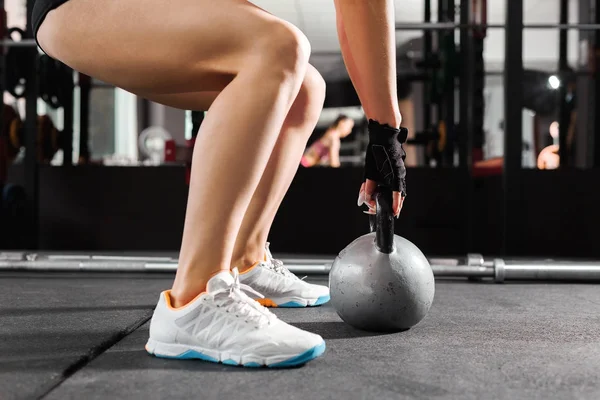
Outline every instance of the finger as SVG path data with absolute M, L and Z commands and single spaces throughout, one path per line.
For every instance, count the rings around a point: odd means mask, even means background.
M 377 186 L 377 184 L 375 181 L 367 179 L 365 183 L 365 200 L 368 204 L 370 208 L 374 208 L 376 205 L 375 199 L 374 197 Z
M 365 183 L 363 182 L 360 188 L 358 197 L 357 204 L 359 207 L 363 205 L 365 202 Z
M 400 212 L 402 199 L 400 193 L 401 192 L 395 191 L 393 193 L 393 205 L 392 205 L 394 212 L 394 216 L 397 218 Z

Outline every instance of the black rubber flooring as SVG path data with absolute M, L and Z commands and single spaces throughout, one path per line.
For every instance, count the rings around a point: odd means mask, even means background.
M 143 279 L 124 275 L 0 273 L 0 400 L 39 398 L 50 391 L 70 374 L 83 366 L 91 359 L 146 322 L 150 316 L 160 290 L 169 285 L 170 277 L 147 276 Z
M 471 283 L 464 281 L 437 281 L 435 302 L 428 317 L 415 328 L 399 334 L 377 335 L 356 331 L 342 323 L 331 307 L 275 310 L 281 318 L 302 328 L 321 334 L 327 341 L 328 350 L 322 358 L 300 368 L 285 370 L 247 369 L 194 361 L 161 360 L 147 355 L 143 348 L 147 337 L 147 322 L 160 290 L 169 286 L 173 278 L 163 275 L 50 275 L 0 274 L 0 399 L 234 399 L 558 399 L 600 399 L 600 286 L 565 284 L 515 284 Z

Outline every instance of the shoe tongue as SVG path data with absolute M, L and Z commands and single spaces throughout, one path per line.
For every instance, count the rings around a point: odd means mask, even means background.
M 207 286 L 207 292 L 210 293 L 218 290 L 230 288 L 234 283 L 234 279 L 232 275 L 229 271 L 224 271 L 215 275 L 208 281 Z
M 273 257 L 270 251 L 270 243 L 267 243 L 265 247 L 265 262 L 272 262 Z

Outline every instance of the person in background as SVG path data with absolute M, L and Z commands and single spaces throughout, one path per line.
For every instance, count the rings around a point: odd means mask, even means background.
M 305 167 L 322 166 L 327 166 L 336 168 L 340 167 L 339 155 L 341 140 L 346 137 L 351 133 L 354 126 L 354 120 L 343 114 L 342 114 L 329 126 L 324 135 L 314 142 L 305 152 L 301 160 L 301 165 Z

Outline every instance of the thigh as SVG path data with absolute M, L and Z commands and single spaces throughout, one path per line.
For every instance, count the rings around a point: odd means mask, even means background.
M 199 111 L 208 111 L 208 110 L 220 92 L 214 91 L 205 91 L 201 92 L 188 92 L 163 94 L 159 93 L 138 93 L 139 96 L 148 100 L 167 106 L 184 110 Z
M 257 37 L 267 36 L 269 29 L 282 21 L 244 0 L 129 0 L 70 0 L 47 15 L 38 32 L 38 40 L 43 49 L 50 55 L 77 70 L 135 93 L 172 93 L 206 91 L 220 91 L 254 57 L 261 56 L 250 50 L 255 46 Z
M 214 101 L 220 93 L 220 91 L 203 91 L 193 92 L 163 93 L 144 91 L 138 91 L 136 94 L 141 97 L 157 103 L 176 108 L 195 111 L 208 111 Z M 313 91 L 318 97 L 320 86 L 324 84 L 320 75 L 314 66 L 309 64 L 298 96 L 294 102 L 302 112 L 296 116 L 295 120 L 288 120 L 287 122 L 292 124 L 301 123 L 305 120 L 304 110 L 306 109 L 308 99 L 313 97 Z

